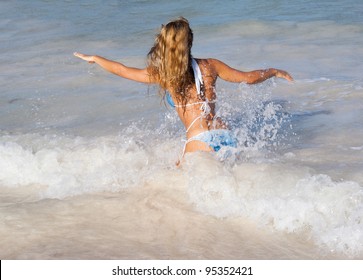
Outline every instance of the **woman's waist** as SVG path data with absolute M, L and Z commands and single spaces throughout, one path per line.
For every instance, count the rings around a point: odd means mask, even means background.
M 228 130 L 228 126 L 219 119 L 214 120 L 210 120 L 200 119 L 200 121 L 196 121 L 193 125 L 192 121 L 187 127 L 186 125 L 187 129 L 186 135 L 188 139 L 195 136 L 207 131 L 216 130 Z

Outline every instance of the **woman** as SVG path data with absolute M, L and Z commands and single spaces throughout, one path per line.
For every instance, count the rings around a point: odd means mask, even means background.
M 147 67 L 143 69 L 128 67 L 122 64 L 99 56 L 74 53 L 74 55 L 90 63 L 96 63 L 106 70 L 121 77 L 139 82 L 156 84 L 160 86 L 162 96 L 175 108 L 186 129 L 187 140 L 183 152 L 206 151 L 217 151 L 223 146 L 236 146 L 236 142 L 230 134 L 226 125 L 219 118 L 215 118 L 215 102 L 216 98 L 215 85 L 218 77 L 229 82 L 254 84 L 262 82 L 273 77 L 283 78 L 289 81 L 294 79 L 285 71 L 272 68 L 264 70 L 258 70 L 247 72 L 243 72 L 232 68 L 217 59 L 194 59 L 191 54 L 193 33 L 186 18 L 180 18 L 162 27 L 160 32 L 156 37 L 155 42 L 148 55 Z

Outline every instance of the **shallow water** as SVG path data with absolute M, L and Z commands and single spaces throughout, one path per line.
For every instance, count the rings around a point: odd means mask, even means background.
M 363 82 L 361 75 L 363 68 L 363 28 L 361 14 L 363 7 L 359 1 L 321 2 L 277 1 L 245 1 L 208 5 L 204 1 L 179 3 L 144 1 L 91 1 L 74 3 L 67 1 L 1 1 L 0 6 L 0 74 L 0 259 L 241 259 L 360 259 L 363 255 L 363 124 Z M 195 57 L 215 57 L 243 70 L 270 67 L 287 69 L 297 81 L 289 83 L 276 79 L 254 86 L 218 83 L 218 114 L 228 121 L 239 143 L 238 149 L 223 150 L 217 155 L 202 153 L 188 155 L 180 168 L 175 166 L 183 147 L 184 131 L 174 111 L 164 106 L 157 95 L 157 89 L 111 76 L 96 66 L 84 63 L 71 56 L 74 51 L 99 54 L 139 67 L 144 66 L 146 54 L 160 25 L 180 14 L 190 19 L 195 36 L 193 51 Z

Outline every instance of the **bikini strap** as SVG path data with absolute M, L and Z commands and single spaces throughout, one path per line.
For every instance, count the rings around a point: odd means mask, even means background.
M 199 96 L 201 96 L 201 88 L 203 85 L 203 81 L 201 72 L 199 66 L 197 62 L 193 57 L 192 59 L 192 68 L 194 73 L 195 81 L 196 88 Z

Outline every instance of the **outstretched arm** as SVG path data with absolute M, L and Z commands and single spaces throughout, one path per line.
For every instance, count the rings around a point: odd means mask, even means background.
M 210 63 L 214 66 L 218 76 L 224 80 L 231 82 L 235 82 L 239 83 L 244 82 L 249 84 L 253 84 L 260 83 L 270 78 L 275 77 L 281 78 L 285 79 L 289 81 L 294 81 L 290 74 L 285 71 L 273 68 L 262 70 L 257 70 L 246 72 L 241 71 L 230 67 L 224 63 L 218 60 L 214 59 L 209 59 Z
M 122 77 L 128 79 L 139 82 L 146 83 L 155 83 L 147 70 L 147 68 L 141 69 L 126 66 L 121 63 L 115 61 L 109 60 L 100 56 L 92 55 L 87 55 L 80 53 L 74 52 L 74 56 L 78 57 L 90 63 L 96 63 L 109 72 Z

